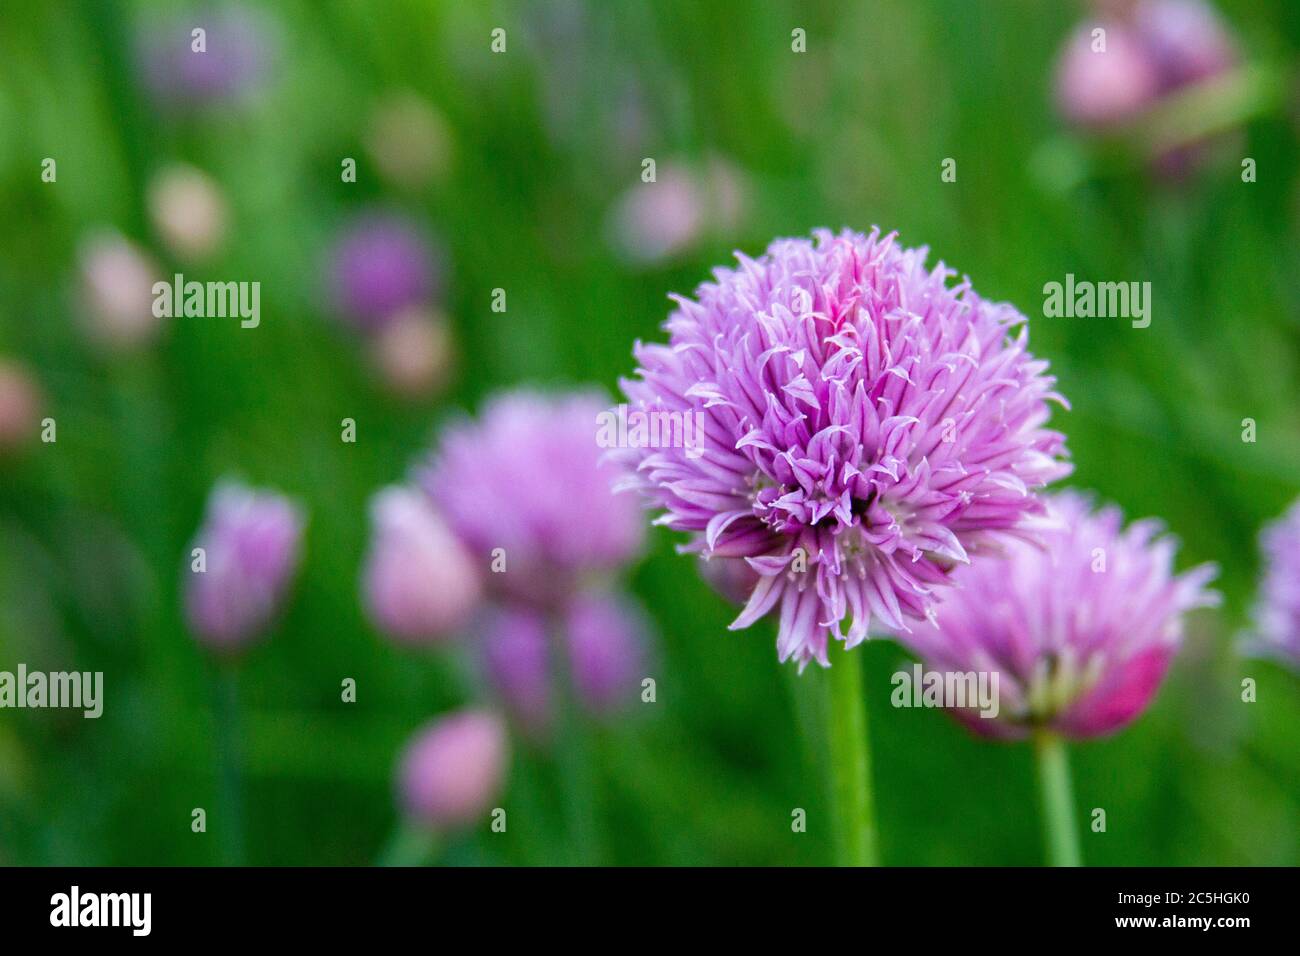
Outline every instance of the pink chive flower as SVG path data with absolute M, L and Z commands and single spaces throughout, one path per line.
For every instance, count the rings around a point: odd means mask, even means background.
M 477 568 L 423 493 L 413 488 L 389 487 L 377 493 L 370 504 L 373 533 L 363 572 L 363 591 L 369 616 L 378 628 L 399 642 L 413 646 L 449 640 L 467 624 L 483 593 Z
M 439 256 L 430 238 L 413 222 L 397 214 L 372 212 L 361 215 L 343 228 L 327 256 L 326 270 L 334 311 L 341 319 L 358 332 L 369 334 L 380 331 L 405 310 L 427 304 L 438 292 L 441 279 Z
M 436 720 L 417 732 L 400 758 L 398 773 L 398 797 L 402 809 L 412 821 L 435 830 L 442 831 L 468 826 L 485 815 L 501 792 L 509 762 L 509 750 L 505 726 L 499 717 L 487 711 L 466 710 Z
M 1263 575 L 1255 605 L 1253 634 L 1249 635 L 1245 650 L 1252 655 L 1274 658 L 1300 671 L 1300 565 L 1296 556 L 1300 553 L 1300 501 L 1296 501 L 1281 518 L 1265 527 L 1260 536 L 1260 544 L 1264 565 Z
M 778 239 L 756 260 L 738 254 L 739 268 L 717 270 L 692 299 L 680 297 L 667 322 L 668 344 L 635 345 L 639 378 L 622 383 L 633 407 L 647 413 L 699 413 L 704 439 L 693 447 L 640 447 L 625 453 L 636 472 L 627 482 L 664 511 L 658 522 L 692 534 L 688 548 L 706 557 L 744 558 L 760 576 L 733 630 L 778 611 L 778 657 L 828 665 L 828 639 L 833 635 L 852 647 L 867 637 L 872 620 L 899 631 L 928 616 L 952 569 L 995 536 L 1030 534 L 1044 509 L 1032 491 L 1068 473 L 1061 434 L 1045 429 L 1054 380 L 1027 351 L 1026 318 L 1009 305 L 986 301 L 942 265 L 926 268 L 927 249 L 902 249 L 890 235 L 818 231 L 814 239 Z
M 274 492 L 256 490 L 226 479 L 217 485 L 210 497 L 204 522 L 193 540 L 187 564 L 185 594 L 188 623 L 196 639 L 214 651 L 233 653 L 261 634 L 281 607 L 298 564 L 305 518 L 298 504 Z
M 611 492 L 620 470 L 615 463 L 601 460 L 606 453 L 597 443 L 598 418 L 608 405 L 596 392 L 549 396 L 521 390 L 490 399 L 478 422 L 464 422 L 447 428 L 440 446 L 421 475 L 422 484 L 470 554 L 490 568 L 486 584 L 499 595 L 547 607 L 562 606 L 586 578 L 612 573 L 638 554 L 644 534 L 635 503 Z
M 1003 557 L 988 556 L 954 572 L 954 583 L 938 609 L 935 628 L 919 628 L 900 637 L 933 671 L 998 674 L 998 716 L 986 719 L 973 710 L 956 714 L 973 730 L 997 738 L 1022 738 L 1035 729 L 1048 729 L 1074 739 L 1110 734 L 1134 720 L 1151 702 L 1183 637 L 1183 614 L 1195 608 L 1217 605 L 1220 596 L 1204 587 L 1218 572 L 1208 563 L 1176 576 L 1173 567 L 1176 544 L 1155 520 L 1138 521 L 1124 529 L 1121 512 L 1110 506 L 1091 513 L 1089 499 L 1067 491 L 1050 498 L 1050 509 L 1059 526 L 1042 534 L 1043 547 L 1021 541 L 1008 543 Z

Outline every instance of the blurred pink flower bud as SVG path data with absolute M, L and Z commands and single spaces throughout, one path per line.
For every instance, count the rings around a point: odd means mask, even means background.
M 15 361 L 0 359 L 0 455 L 10 454 L 18 450 L 34 437 L 38 429 L 40 412 L 42 402 L 40 390 L 34 379 L 24 367 Z
M 634 702 L 644 670 L 647 628 L 644 613 L 627 599 L 604 595 L 585 594 L 579 596 L 567 611 L 564 625 L 574 688 L 580 704 L 594 715 L 608 715 Z
M 445 385 L 453 366 L 454 351 L 451 333 L 445 316 L 420 306 L 402 310 L 377 332 L 369 344 L 372 361 L 384 384 L 394 394 L 405 399 L 417 399 L 438 392 Z
M 210 257 L 220 249 L 226 234 L 228 213 L 225 199 L 215 181 L 205 173 L 191 166 L 173 165 L 158 173 L 149 184 L 147 202 L 153 226 L 165 245 L 177 258 L 187 262 L 200 261 Z
M 412 821 L 441 831 L 470 825 L 483 816 L 501 792 L 509 759 L 506 728 L 499 717 L 488 711 L 466 710 L 436 720 L 417 732 L 401 757 L 398 776 L 399 799 L 403 810 Z
M 372 537 L 363 573 L 363 590 L 368 614 L 379 629 L 403 644 L 414 645 L 441 642 L 453 637 L 467 624 L 481 597 L 481 583 L 471 560 L 422 491 L 394 486 L 379 491 L 371 501 Z
M 413 92 L 403 91 L 387 97 L 376 107 L 370 119 L 365 140 L 366 149 L 380 175 L 396 186 L 417 191 L 444 178 L 450 170 L 453 154 L 452 133 L 445 119 L 431 104 Z
M 1160 79 L 1156 64 L 1139 36 L 1119 21 L 1086 23 L 1079 26 L 1070 37 L 1057 65 L 1056 92 L 1058 107 L 1066 120 L 1084 126 L 1105 126 L 1130 121 L 1153 103 L 1160 90 Z
M 146 344 L 156 337 L 162 321 L 154 312 L 153 286 L 161 274 L 157 265 L 135 245 L 116 232 L 103 231 L 89 236 L 82 241 L 78 250 L 82 299 L 87 327 L 92 338 L 113 349 L 128 349 Z
M 543 616 L 535 611 L 515 606 L 492 610 L 485 618 L 481 642 L 484 666 L 488 680 L 492 684 L 511 718 L 524 732 L 533 737 L 543 736 L 549 727 L 551 718 L 551 649 Z
M 705 197 L 694 173 L 684 166 L 666 164 L 658 169 L 655 182 L 638 182 L 621 197 L 612 211 L 608 227 L 613 247 L 623 258 L 635 264 L 651 264 L 679 255 L 698 240 L 704 225 Z
M 188 558 L 185 593 L 188 623 L 195 637 L 213 651 L 228 652 L 240 650 L 264 630 L 281 607 L 299 561 L 300 542 L 305 519 L 298 505 L 277 493 L 252 489 L 231 480 L 220 481 L 210 496 L 204 522 L 195 537 Z

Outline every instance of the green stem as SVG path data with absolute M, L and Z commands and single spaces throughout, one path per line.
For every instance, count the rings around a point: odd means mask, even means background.
M 377 861 L 377 866 L 390 867 L 415 867 L 427 865 L 434 857 L 440 843 L 439 836 L 436 832 L 428 828 L 419 826 L 408 821 L 403 821 L 397 826 Z
M 240 866 L 244 864 L 243 802 L 241 764 L 242 758 L 237 665 L 230 663 L 221 663 L 216 678 L 216 720 L 218 776 L 220 804 L 217 824 L 221 837 L 222 862 L 228 866 Z
M 593 741 L 590 727 L 582 713 L 572 673 L 572 659 L 565 646 L 564 635 L 557 624 L 551 626 L 553 668 L 555 673 L 557 724 L 556 756 L 560 772 L 567 834 L 572 861 L 576 865 L 600 865 L 603 855 L 597 820 L 597 779 L 591 750 Z
M 832 665 L 825 673 L 828 685 L 825 713 L 831 803 L 836 863 L 842 866 L 873 866 L 878 864 L 865 696 L 863 690 L 861 652 L 838 652 L 832 647 Z
M 1075 867 L 1082 865 L 1075 818 L 1070 771 L 1066 747 L 1062 738 L 1054 733 L 1043 731 L 1034 736 L 1048 865 Z

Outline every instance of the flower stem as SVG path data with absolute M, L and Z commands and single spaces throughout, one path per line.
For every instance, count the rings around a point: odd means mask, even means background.
M 1076 825 L 1070 770 L 1065 742 L 1059 735 L 1045 731 L 1035 733 L 1034 741 L 1042 806 L 1043 820 L 1048 863 L 1053 866 L 1076 867 L 1082 865 Z
M 877 837 L 875 828 L 866 704 L 863 692 L 861 653 L 837 652 L 832 647 L 832 665 L 825 673 L 828 684 L 825 713 L 825 732 L 828 749 L 828 767 L 836 863 L 842 866 L 877 866 Z
M 243 805 L 240 734 L 240 720 L 237 664 L 220 664 L 216 677 L 216 710 L 217 756 L 220 803 L 220 817 L 217 822 L 221 835 L 222 862 L 228 866 L 244 866 Z

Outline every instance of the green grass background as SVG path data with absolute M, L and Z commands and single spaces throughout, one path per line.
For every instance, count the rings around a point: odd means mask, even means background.
M 98 722 L 62 711 L 0 711 L 0 864 L 203 864 L 218 860 L 218 836 L 190 832 L 190 810 L 216 802 L 211 669 L 185 632 L 177 603 L 183 555 L 213 481 L 229 471 L 288 491 L 311 507 L 305 563 L 288 613 L 242 674 L 250 863 L 348 864 L 372 861 L 395 822 L 390 780 L 396 748 L 427 717 L 466 702 L 460 662 L 396 651 L 363 620 L 356 593 L 369 494 L 401 475 L 449 415 L 515 383 L 614 385 L 630 368 L 633 339 L 658 337 L 670 292 L 689 292 L 716 263 L 821 225 L 892 228 L 1031 316 L 1032 349 L 1050 361 L 1074 410 L 1056 415 L 1077 463 L 1071 483 L 1122 504 L 1128 516 L 1161 515 L 1184 542 L 1179 565 L 1219 561 L 1226 606 L 1193 621 L 1184 652 L 1152 709 L 1123 734 L 1073 749 L 1080 815 L 1104 807 L 1108 832 L 1082 834 L 1090 864 L 1295 864 L 1300 857 L 1300 683 L 1290 671 L 1233 654 L 1257 573 L 1256 531 L 1300 491 L 1298 176 L 1295 126 L 1285 107 L 1250 122 L 1226 160 L 1178 187 L 1155 183 L 1136 168 L 1062 192 L 1043 185 L 1041 147 L 1062 134 L 1049 105 L 1051 61 L 1080 8 L 1048 0 L 894 0 L 887 2 L 350 3 L 289 0 L 265 7 L 280 31 L 278 67 L 266 96 L 248 113 L 167 121 L 141 97 L 125 52 L 136 27 L 176 4 L 5 0 L 0 6 L 0 353 L 25 359 L 40 376 L 59 439 L 0 469 L 0 668 L 104 670 L 108 703 Z M 821 778 L 799 735 L 799 681 L 776 664 L 772 622 L 730 634 L 730 614 L 659 530 L 631 579 L 658 627 L 657 704 L 595 734 L 592 804 L 605 863 L 824 863 L 831 857 Z M 889 677 L 905 655 L 883 640 L 864 649 L 883 857 L 890 864 L 1034 864 L 1042 856 L 1029 750 L 976 741 L 941 713 L 888 708 Z M 205 275 L 262 281 L 262 326 L 252 333 L 227 320 L 179 320 L 154 350 L 108 361 L 81 341 L 72 291 L 76 241 L 91 225 L 113 223 L 169 264 L 145 222 L 141 197 L 148 174 L 172 159 L 197 164 L 219 180 L 233 206 L 234 239 Z M 318 257 L 338 222 L 371 202 L 391 203 L 427 221 L 447 244 L 450 266 L 446 303 L 461 351 L 455 385 L 442 399 L 412 406 L 387 399 L 367 376 L 355 345 L 321 314 Z M 618 195 L 637 181 L 642 156 L 700 162 L 721 155 L 745 170 L 752 190 L 748 221 L 666 265 L 632 271 L 612 255 L 600 225 Z M 414 196 L 386 189 L 360 146 L 370 104 L 396 88 L 414 89 L 438 106 L 454 129 L 456 165 L 446 181 Z M 548 755 L 519 744 L 507 795 L 508 833 L 471 832 L 452 842 L 447 861 L 539 864 L 574 859 L 563 825 L 564 785 Z M 1151 280 L 1153 322 L 1041 318 L 1042 286 L 1069 273 L 1098 281 Z M 1284 0 L 1221 3 L 1251 59 L 1291 70 L 1300 41 L 1300 7 Z M 618 147 L 615 91 L 635 82 L 646 114 L 643 146 Z M 341 157 L 358 157 L 358 183 L 340 182 Z M 507 28 L 507 54 L 489 52 L 489 30 Z M 57 185 L 38 178 L 44 156 L 58 158 Z M 357 419 L 357 444 L 339 442 L 341 418 Z M 1242 677 L 1258 681 L 1258 703 L 1239 702 Z M 1240 156 L 1257 160 L 1258 182 L 1240 181 Z M 339 702 L 342 678 L 357 679 L 357 704 Z M 807 30 L 808 53 L 790 52 L 792 28 Z M 494 287 L 508 290 L 508 312 L 489 311 Z M 943 158 L 957 159 L 957 182 L 940 182 Z M 807 833 L 791 832 L 794 807 L 809 812 Z M 1258 421 L 1258 442 L 1240 441 L 1245 417 Z

